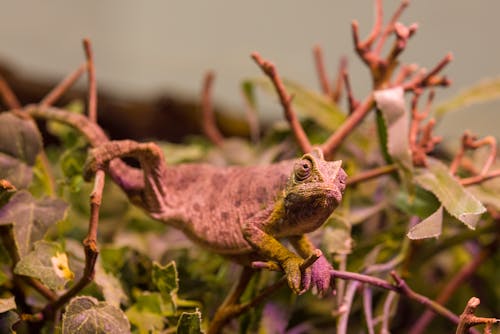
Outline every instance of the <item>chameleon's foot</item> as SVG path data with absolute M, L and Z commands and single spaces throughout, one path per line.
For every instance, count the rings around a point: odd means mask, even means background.
M 331 271 L 333 268 L 332 266 L 324 256 L 321 256 L 312 264 L 311 269 L 311 286 L 313 294 L 319 295 L 320 297 L 325 296 L 330 289 L 334 292 L 334 281 L 331 276 Z
M 297 294 L 302 294 L 307 291 L 310 287 L 311 283 L 311 268 L 300 269 L 304 261 L 301 257 L 294 257 L 286 260 L 282 265 L 284 271 L 286 276 L 289 287 Z

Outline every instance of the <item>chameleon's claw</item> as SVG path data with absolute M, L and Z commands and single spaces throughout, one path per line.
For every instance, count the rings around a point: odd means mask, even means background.
M 288 283 L 289 287 L 298 295 L 302 294 L 310 288 L 311 284 L 311 280 L 312 276 L 310 268 L 300 269 L 304 261 L 300 257 L 288 259 L 283 265 L 283 269 L 285 273 Z
M 311 277 L 312 290 L 313 294 L 319 295 L 320 297 L 325 296 L 328 291 L 329 291 L 331 287 L 333 292 L 334 285 L 333 287 L 334 280 L 331 279 L 331 270 L 333 269 L 331 265 L 323 255 L 312 264 L 311 268 L 311 272 L 312 278 Z

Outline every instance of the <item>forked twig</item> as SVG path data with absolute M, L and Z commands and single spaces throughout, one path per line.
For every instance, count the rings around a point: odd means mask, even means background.
M 280 98 L 280 102 L 285 112 L 285 116 L 289 123 L 293 132 L 298 145 L 304 153 L 310 152 L 312 149 L 311 145 L 301 125 L 291 104 L 292 98 L 287 92 L 285 87 L 275 68 L 274 64 L 263 59 L 258 53 L 254 52 L 252 55 L 253 60 L 258 64 L 261 69 L 271 80 Z
M 17 109 L 21 108 L 21 105 L 17 97 L 14 93 L 11 88 L 2 76 L 0 74 L 0 94 L 5 105 L 10 109 Z

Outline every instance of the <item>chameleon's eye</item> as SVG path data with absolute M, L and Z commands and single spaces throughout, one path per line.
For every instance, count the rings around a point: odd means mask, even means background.
M 306 179 L 310 176 L 312 167 L 312 163 L 310 160 L 306 159 L 302 159 L 302 160 L 296 163 L 294 169 L 295 177 L 297 181 L 302 181 Z

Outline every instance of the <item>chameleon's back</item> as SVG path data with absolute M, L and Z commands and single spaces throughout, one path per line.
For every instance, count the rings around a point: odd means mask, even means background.
M 224 168 L 203 164 L 189 164 L 179 165 L 168 169 L 165 180 L 168 191 L 168 203 L 172 210 L 163 220 L 180 228 L 192 239 L 199 244 L 216 252 L 226 254 L 238 254 L 250 252 L 251 248 L 243 237 L 241 229 L 242 224 L 253 216 L 272 206 L 283 190 L 293 167 L 293 161 L 289 160 L 267 166 L 231 167 Z

